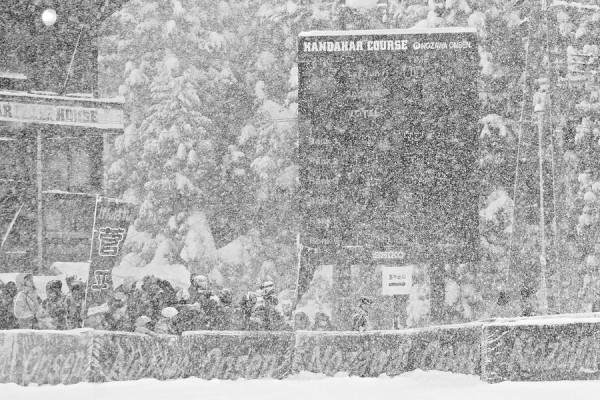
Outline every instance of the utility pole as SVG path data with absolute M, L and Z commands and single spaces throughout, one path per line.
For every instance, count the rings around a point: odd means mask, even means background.
M 538 140 L 538 157 L 539 179 L 539 205 L 540 209 L 539 218 L 540 242 L 540 253 L 539 257 L 540 263 L 540 293 L 541 297 L 539 306 L 539 310 L 542 315 L 547 315 L 548 311 L 548 295 L 547 272 L 547 263 L 545 225 L 544 186 L 544 176 L 543 172 L 544 162 L 544 144 L 543 140 L 546 123 L 547 101 L 547 91 L 549 76 L 539 80 L 540 84 L 540 89 L 534 94 L 534 111 L 537 120 Z M 548 30 L 547 5 L 546 0 L 541 0 L 541 10 L 545 27 Z
M 536 104 L 536 111 L 538 134 L 538 150 L 539 172 L 539 190 L 540 218 L 539 222 L 540 236 L 540 291 L 541 295 L 540 310 L 542 315 L 548 314 L 548 300 L 547 277 L 547 260 L 545 238 L 545 219 L 544 196 L 544 187 L 543 164 L 544 155 L 543 138 L 545 118 L 545 106 L 546 92 L 538 92 L 535 94 Z

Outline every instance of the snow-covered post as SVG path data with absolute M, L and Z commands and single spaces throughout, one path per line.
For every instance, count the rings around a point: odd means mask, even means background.
M 549 78 L 549 72 L 546 78 L 540 80 L 540 89 L 534 94 L 534 110 L 537 119 L 538 133 L 538 151 L 539 173 L 539 187 L 540 193 L 539 197 L 540 207 L 540 280 L 540 301 L 539 308 L 542 315 L 546 315 L 548 311 L 547 267 L 547 260 L 545 238 L 545 219 L 544 196 L 544 183 L 543 168 L 544 152 L 543 139 L 545 127 L 546 109 L 548 97 L 546 92 L 548 87 L 547 83 Z M 547 7 L 546 1 L 542 0 L 542 10 L 546 32 L 548 28 Z
M 534 110 L 536 114 L 538 130 L 538 150 L 539 172 L 539 187 L 540 193 L 539 197 L 540 207 L 540 220 L 539 224 L 540 234 L 540 253 L 539 257 L 540 261 L 540 301 L 539 308 L 542 315 L 547 315 L 548 310 L 547 270 L 546 269 L 547 263 L 545 239 L 545 222 L 544 191 L 543 162 L 544 154 L 543 139 L 544 129 L 546 93 L 544 87 L 535 93 L 534 102 L 535 103 Z
M 36 229 L 37 251 L 36 267 L 39 274 L 44 266 L 44 223 L 43 214 L 44 210 L 43 205 L 43 146 L 44 132 L 40 126 L 36 130 L 36 200 L 37 208 Z
M 443 258 L 434 256 L 431 260 L 429 277 L 430 275 L 430 314 L 433 323 L 440 323 L 443 318 L 445 303 L 445 292 L 446 288 L 445 281 L 445 265 Z

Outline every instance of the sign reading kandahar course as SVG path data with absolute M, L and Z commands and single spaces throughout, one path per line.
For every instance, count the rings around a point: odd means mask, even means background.
M 301 189 L 299 208 L 302 217 L 301 244 L 328 253 L 345 246 L 361 246 L 375 250 L 389 250 L 409 254 L 413 248 L 450 249 L 461 260 L 477 259 L 479 238 L 478 189 L 475 177 L 479 111 L 477 80 L 479 72 L 479 60 L 475 30 L 467 28 L 446 28 L 442 29 L 318 32 L 300 33 L 298 54 L 299 66 L 300 177 Z

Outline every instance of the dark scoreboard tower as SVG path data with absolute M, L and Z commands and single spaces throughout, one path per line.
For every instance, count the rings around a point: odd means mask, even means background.
M 372 252 L 386 252 L 402 263 L 423 262 L 432 264 L 432 311 L 443 289 L 443 263 L 476 261 L 479 247 L 478 186 L 476 177 L 479 107 L 477 84 L 479 61 L 475 31 L 467 28 L 442 29 L 318 32 L 301 33 L 299 43 L 299 102 L 300 140 L 299 147 L 301 194 L 298 206 L 301 216 L 300 242 L 304 252 L 313 256 L 301 260 L 301 272 L 314 268 L 314 264 L 337 264 L 338 277 L 348 276 L 349 264 L 372 262 Z M 340 279 L 341 292 L 351 293 L 351 288 Z

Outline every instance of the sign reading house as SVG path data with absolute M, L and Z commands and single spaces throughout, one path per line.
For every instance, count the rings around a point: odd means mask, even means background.
M 47 96 L 25 93 L 0 92 L 0 121 L 35 123 L 77 126 L 105 129 L 124 129 L 122 103 L 95 99 L 78 99 L 61 96 Z
M 301 217 L 301 245 L 322 250 L 322 254 L 334 254 L 337 248 L 348 246 L 363 246 L 375 251 L 386 249 L 410 254 L 412 248 L 453 248 L 458 257 L 464 259 L 476 258 L 479 239 L 478 192 L 474 170 L 476 165 L 479 110 L 477 81 L 479 60 L 475 30 L 466 28 L 442 28 L 444 29 L 318 32 L 302 33 L 299 38 L 299 146 L 301 191 L 298 206 Z

